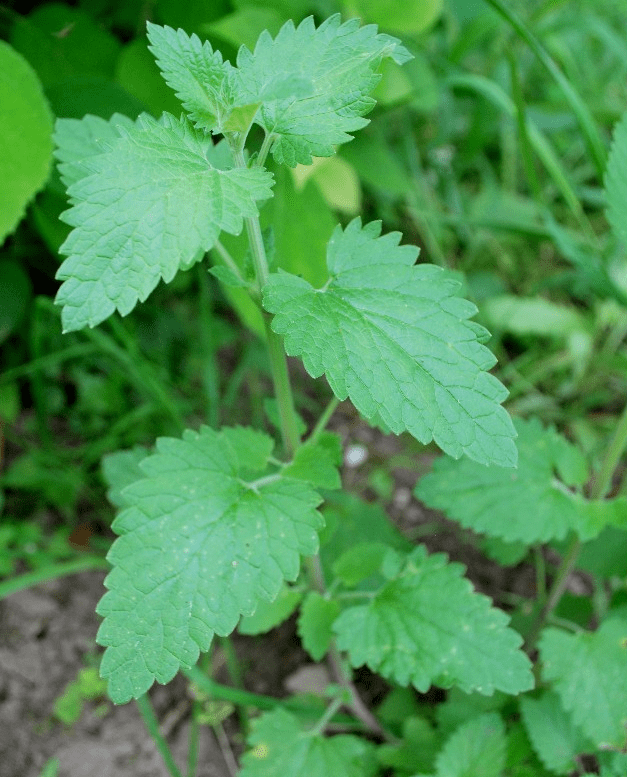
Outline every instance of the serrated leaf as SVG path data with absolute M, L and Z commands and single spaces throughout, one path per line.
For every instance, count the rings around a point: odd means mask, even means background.
M 568 485 L 584 483 L 588 476 L 586 462 L 580 451 L 550 427 L 546 428 L 536 419 L 516 419 L 514 425 L 518 435 L 517 441 L 519 456 L 518 469 L 512 472 L 497 468 L 486 468 L 466 460 L 456 462 L 443 457 L 435 462 L 432 472 L 418 482 L 414 494 L 429 507 L 441 510 L 466 528 L 511 542 L 522 541 L 529 544 L 564 538 L 569 531 L 574 531 L 584 540 L 594 538 L 607 524 L 624 525 L 627 521 L 627 505 L 624 498 L 588 501 L 579 493 L 569 490 Z
M 119 127 L 130 129 L 136 124 L 129 118 L 121 114 L 113 114 L 108 121 L 100 117 L 88 115 L 81 119 L 57 119 L 53 139 L 56 145 L 55 156 L 58 161 L 58 168 L 64 186 L 68 187 L 90 174 L 89 159 L 94 156 L 103 152 L 120 137 Z
M 241 475 L 261 463 L 261 450 L 271 450 L 270 437 L 251 430 L 227 430 L 220 432 L 204 427 L 199 433 L 187 430 L 181 439 L 160 438 L 155 453 L 141 463 L 145 478 L 125 488 L 124 499 L 128 505 L 112 525 L 119 536 L 107 556 L 114 568 L 104 583 L 109 589 L 97 607 L 104 619 L 98 634 L 98 642 L 107 647 L 101 666 L 102 676 L 109 679 L 109 693 L 114 702 L 122 703 L 145 692 L 155 680 L 169 682 L 181 665 L 190 667 L 209 646 L 214 633 L 227 636 L 235 627 L 241 615 L 253 614 L 260 600 L 272 601 L 278 594 L 284 580 L 293 581 L 299 572 L 300 556 L 316 553 L 322 518 L 315 509 L 321 498 L 305 484 L 278 475 L 249 483 Z
M 252 731 L 248 741 L 250 748 L 243 756 L 240 777 L 319 777 L 339 776 L 344 777 L 370 777 L 376 772 L 376 762 L 374 758 L 372 745 L 364 740 L 350 735 L 340 735 L 329 738 L 303 731 L 297 719 L 285 710 L 280 709 L 263 715 L 252 723 Z
M 471 583 L 462 576 L 462 565 L 448 563 L 442 554 L 428 556 L 421 545 L 411 553 L 397 578 L 384 585 L 367 604 L 347 608 L 334 623 L 338 647 L 348 652 L 352 666 L 365 665 L 404 686 L 411 682 L 420 692 L 426 692 L 432 684 L 448 687 L 456 685 L 467 692 L 475 690 L 489 696 L 495 689 L 515 694 L 534 687 L 529 660 L 520 649 L 522 638 L 506 626 L 510 618 L 502 611 L 491 607 L 487 597 L 473 592 Z
M 615 127 L 612 146 L 608 159 L 605 177 L 605 186 L 607 202 L 607 217 L 616 235 L 623 243 L 627 246 L 627 111 Z
M 0 245 L 8 234 L 12 233 L 23 216 L 27 205 L 43 186 L 49 176 L 52 157 L 52 114 L 38 78 L 28 62 L 16 51 L 4 41 L 0 41 L 0 104 L 2 108 L 0 115 L 0 177 L 2 184 L 0 191 Z
M 501 777 L 506 762 L 506 744 L 505 729 L 501 717 L 497 713 L 491 712 L 473 719 L 463 724 L 450 736 L 436 760 L 437 773 L 438 777 Z
M 299 480 L 306 482 L 316 487 L 333 490 L 341 488 L 341 482 L 338 469 L 342 459 L 341 443 L 338 435 L 328 432 L 324 432 L 314 441 L 307 441 L 297 449 L 292 461 L 284 468 L 284 475 Z
M 275 315 L 271 327 L 284 337 L 287 354 L 300 356 L 309 374 L 316 378 L 324 373 L 334 393 L 342 400 L 348 397 L 367 420 L 379 419 L 395 433 L 408 431 L 425 445 L 433 439 L 445 452 L 457 458 L 464 453 L 478 462 L 513 466 L 516 462 L 515 434 L 511 420 L 501 404 L 508 392 L 488 371 L 496 359 L 477 339 L 478 326 L 466 320 L 476 312 L 473 304 L 455 296 L 459 283 L 441 269 L 432 265 L 415 265 L 418 248 L 399 245 L 400 233 L 391 233 L 380 238 L 380 222 L 374 222 L 363 227 L 357 218 L 344 230 L 338 227 L 328 245 L 327 262 L 331 280 L 319 291 L 302 279 L 288 273 L 272 274 L 264 290 L 264 307 Z
M 177 30 L 148 22 L 147 27 L 151 50 L 167 84 L 173 89 L 198 129 L 223 132 L 234 108 L 239 103 L 238 75 L 229 61 L 224 61 L 220 52 L 214 50 L 208 41 L 202 43 L 196 34 L 189 35 L 181 29 Z M 249 125 L 258 107 L 256 104 L 249 113 L 248 122 L 242 129 Z
M 571 713 L 574 723 L 599 747 L 625 748 L 627 740 L 627 621 L 621 618 L 607 618 L 595 633 L 570 634 L 556 628 L 548 628 L 543 631 L 539 644 L 542 666 L 542 675 L 546 682 L 552 682 L 566 710 Z
M 379 34 L 375 25 L 360 27 L 358 19 L 352 19 L 342 25 L 340 15 L 336 14 L 316 28 L 311 16 L 295 27 L 291 20 L 283 26 L 274 40 L 267 31 L 261 34 L 253 53 L 243 46 L 238 53 L 237 64 L 247 96 L 239 98 L 241 102 L 263 102 L 255 120 L 268 134 L 277 137 L 271 150 L 277 162 L 293 167 L 298 163 L 310 164 L 313 156 L 331 156 L 334 152 L 334 146 L 349 141 L 352 133 L 369 123 L 362 117 L 374 107 L 375 101 L 369 96 L 379 80 L 376 70 L 382 58 L 390 57 L 400 64 L 412 57 L 398 40 L 387 35 Z
M 302 597 L 302 591 L 287 586 L 283 586 L 277 597 L 271 602 L 261 601 L 252 615 L 242 617 L 238 626 L 238 633 L 246 635 L 256 635 L 266 633 L 277 626 L 290 617 L 298 605 Z
M 68 256 L 56 275 L 63 281 L 56 302 L 64 307 L 62 317 L 65 332 L 96 325 L 117 310 L 124 316 L 140 301 L 144 301 L 160 280 L 170 282 L 178 270 L 188 268 L 213 245 L 221 230 L 237 234 L 243 227 L 243 218 L 257 214 L 256 201 L 270 196 L 271 175 L 259 169 L 219 169 L 223 157 L 209 138 L 194 130 L 189 122 L 164 114 L 160 123 L 145 115 L 131 128 L 117 127 L 120 136 L 108 150 L 85 161 L 91 171 L 67 190 L 74 206 L 64 214 L 64 220 L 74 228 L 60 250 Z
M 305 649 L 316 662 L 320 661 L 327 652 L 333 638 L 332 625 L 340 612 L 340 606 L 335 600 L 327 599 L 315 591 L 310 591 L 306 597 L 301 608 L 298 620 L 298 633 Z
M 539 699 L 525 696 L 520 699 L 522 718 L 535 752 L 546 767 L 557 774 L 569 774 L 577 769 L 576 756 L 590 750 L 589 743 L 578 728 L 574 725 L 571 717 L 564 710 L 557 695 L 551 691 L 545 691 Z

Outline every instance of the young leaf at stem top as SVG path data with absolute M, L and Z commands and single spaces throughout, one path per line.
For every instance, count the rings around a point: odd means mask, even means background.
M 338 226 L 328 246 L 327 263 L 331 278 L 324 288 L 316 289 L 299 277 L 286 273 L 272 274 L 264 292 L 263 306 L 275 315 L 271 327 L 284 337 L 287 354 L 301 356 L 308 373 L 316 378 L 325 373 L 333 392 L 341 399 L 348 397 L 368 420 L 379 419 L 395 433 L 408 431 L 423 443 L 433 440 L 448 454 L 457 458 L 464 454 L 483 464 L 493 463 L 510 467 L 516 464 L 515 432 L 508 414 L 500 404 L 508 394 L 502 384 L 487 371 L 496 359 L 481 342 L 487 331 L 468 320 L 476 311 L 473 304 L 455 296 L 459 283 L 438 267 L 426 264 L 414 265 L 418 249 L 412 246 L 399 246 L 400 233 L 380 236 L 381 223 L 374 222 L 362 227 L 360 219 L 353 220 L 344 231 Z
M 273 154 L 277 161 L 293 167 L 298 163 L 311 164 L 313 156 L 332 156 L 335 146 L 351 139 L 350 133 L 369 123 L 362 117 L 374 107 L 375 101 L 370 96 L 380 77 L 375 71 L 383 58 L 390 57 L 400 64 L 412 58 L 409 52 L 392 36 L 377 33 L 376 25 L 360 26 L 359 19 L 353 19 L 343 24 L 337 13 L 316 28 L 311 16 L 296 26 L 288 20 L 274 40 L 267 31 L 262 33 L 252 53 L 243 45 L 238 54 L 236 68 L 222 60 L 220 53 L 214 51 L 208 42 L 202 43 L 196 35 L 189 36 L 183 31 L 148 23 L 148 33 L 153 53 L 166 81 L 176 92 L 197 127 L 216 132 L 246 132 L 253 121 L 258 124 L 274 139 Z

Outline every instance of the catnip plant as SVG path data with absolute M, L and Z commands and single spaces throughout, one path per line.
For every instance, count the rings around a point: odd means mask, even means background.
M 153 682 L 168 683 L 181 669 L 202 688 L 203 674 L 194 666 L 217 637 L 268 630 L 299 608 L 298 629 L 304 648 L 316 662 L 327 658 L 334 680 L 327 707 L 312 724 L 284 705 L 262 715 L 253 724 L 241 775 L 373 775 L 376 771 L 375 744 L 353 733 L 324 737 L 341 707 L 352 713 L 353 728 L 397 744 L 358 696 L 351 670 L 365 665 L 391 683 L 425 692 L 433 685 L 491 697 L 495 691 L 516 697 L 534 688 L 532 664 L 506 614 L 473 589 L 460 566 L 407 541 L 340 490 L 341 441 L 325 429 L 338 402 L 348 399 L 372 425 L 397 434 L 408 432 L 423 445 L 435 441 L 445 454 L 417 489 L 417 497 L 474 530 L 531 545 L 577 533 L 577 543 L 596 535 L 606 523 L 618 523 L 625 502 L 580 493 L 589 475 L 582 455 L 555 431 L 532 421 L 512 421 L 502 405 L 508 391 L 489 371 L 496 360 L 485 344 L 490 334 L 472 319 L 477 308 L 459 295 L 460 281 L 442 268 L 417 262 L 418 248 L 402 244 L 400 233 L 383 234 L 381 223 L 356 220 L 336 228 L 327 246 L 327 281 L 319 288 L 285 269 L 271 251 L 271 234 L 261 230 L 259 213 L 274 188 L 267 160 L 292 168 L 332 154 L 366 124 L 381 62 L 388 57 L 401 66 L 411 56 L 399 40 L 336 14 L 317 27 L 312 19 L 284 25 L 275 39 L 263 32 L 252 52 L 242 46 L 234 66 L 195 35 L 148 23 L 149 44 L 164 78 L 185 108 L 183 116 L 59 119 L 56 126 L 57 159 L 71 207 L 62 217 L 73 228 L 61 250 L 66 257 L 58 273 L 64 332 L 95 326 L 117 312 L 125 317 L 157 287 L 210 256 L 210 270 L 224 287 L 244 290 L 261 313 L 278 414 L 278 440 L 262 429 L 238 426 L 185 430 L 180 438 L 158 438 L 153 452 L 116 453 L 106 465 L 119 513 L 112 526 L 118 536 L 107 556 L 112 566 L 98 612 L 104 618 L 96 639 L 105 649 L 100 670 L 115 704 L 137 699 L 143 706 Z M 589 724 L 581 710 L 579 677 L 601 641 L 625 632 L 612 619 L 584 642 L 560 629 L 544 630 L 540 644 L 549 696 L 525 697 L 523 712 L 533 733 L 544 713 L 581 727 L 591 747 L 625 742 L 619 713 L 602 729 Z M 304 431 L 294 403 L 286 356 L 299 357 L 311 378 L 325 377 L 334 397 L 311 430 Z M 477 743 L 488 730 L 500 740 L 492 752 L 505 753 L 503 723 L 493 711 L 477 718 L 464 736 Z M 250 259 L 246 266 L 230 255 L 220 237 L 246 231 Z M 438 775 L 463 774 L 446 767 L 461 747 L 451 743 L 434 766 Z M 351 540 L 332 526 L 354 524 Z M 617 647 L 614 668 L 626 663 Z

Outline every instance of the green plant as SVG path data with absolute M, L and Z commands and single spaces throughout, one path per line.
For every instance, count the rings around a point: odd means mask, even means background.
M 114 703 L 136 699 L 173 775 L 179 772 L 160 735 L 145 693 L 155 681 L 166 683 L 182 668 L 202 692 L 269 710 L 253 723 L 241 775 L 372 775 L 381 765 L 402 774 L 434 773 L 440 776 L 545 774 L 533 751 L 548 769 L 566 774 L 581 753 L 595 753 L 609 775 L 620 774 L 624 729 L 627 620 L 619 603 L 609 602 L 600 628 L 592 633 L 567 617 L 542 631 L 558 604 L 582 543 L 627 524 L 625 498 L 605 499 L 627 436 L 625 414 L 590 494 L 583 493 L 590 474 L 583 456 L 560 435 L 534 421 L 513 423 L 502 406 L 508 392 L 488 371 L 496 361 L 485 345 L 489 332 L 471 320 L 476 307 L 457 295 L 460 280 L 443 268 L 416 263 L 418 249 L 400 244 L 400 233 L 381 234 L 381 225 L 354 220 L 333 232 L 319 285 L 290 271 L 274 248 L 272 230 L 261 231 L 259 204 L 273 196 L 269 157 L 279 166 L 311 165 L 314 157 L 326 157 L 365 125 L 381 61 L 407 62 L 409 54 L 397 39 L 335 16 L 316 28 L 312 20 L 283 26 L 275 39 L 264 32 L 253 51 L 241 48 L 234 66 L 196 36 L 149 24 L 149 39 L 160 69 L 187 112 L 183 117 L 58 120 L 56 130 L 58 166 L 72 205 L 63 218 L 74 228 L 60 250 L 67 256 L 57 276 L 64 281 L 58 295 L 65 332 L 99 324 L 116 311 L 126 316 L 157 287 L 212 254 L 212 273 L 228 293 L 248 296 L 235 307 L 265 338 L 276 403 L 267 405 L 268 423 L 278 428 L 280 442 L 263 430 L 247 427 L 201 428 L 158 439 L 154 454 L 137 447 L 106 460 L 113 501 L 122 510 L 113 525 L 118 537 L 108 556 L 113 567 L 98 612 L 105 617 L 97 638 L 106 649 L 100 669 Z M 492 552 L 511 559 L 511 542 L 527 547 L 571 538 L 553 585 L 530 618 L 517 617 L 531 652 L 539 635 L 542 693 L 522 696 L 520 727 L 514 698 L 534 688 L 533 666 L 506 614 L 473 590 L 460 565 L 409 545 L 375 509 L 339 492 L 340 439 L 325 429 L 338 402 L 348 398 L 369 423 L 395 433 L 408 432 L 424 445 L 434 440 L 447 455 L 418 486 L 417 496 L 498 541 Z M 263 632 L 287 618 L 298 606 L 301 643 L 314 660 L 328 659 L 333 677 L 326 709 L 286 704 L 218 686 L 194 665 L 216 635 Z M 311 377 L 325 376 L 334 396 L 306 434 L 294 403 L 286 355 L 299 356 Z M 352 681 L 352 669 L 365 665 L 387 679 L 398 693 L 375 716 L 362 701 Z M 424 693 L 433 685 L 471 694 L 465 699 L 451 692 L 435 721 L 401 688 L 410 685 Z M 619 225 L 626 219 L 619 189 L 625 166 L 623 129 L 619 131 L 614 162 L 618 177 L 607 180 Z M 228 251 L 226 240 L 246 227 L 249 250 L 242 262 Z M 335 726 L 373 734 L 383 746 L 351 733 L 324 737 Z M 559 750 L 541 734 L 548 724 L 563 734 Z M 587 687 L 590 666 L 597 685 Z

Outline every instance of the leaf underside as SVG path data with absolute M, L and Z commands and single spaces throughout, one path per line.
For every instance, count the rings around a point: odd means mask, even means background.
M 108 556 L 114 568 L 105 580 L 108 590 L 96 610 L 105 617 L 98 634 L 98 643 L 107 647 L 101 666 L 102 676 L 109 679 L 109 693 L 114 702 L 123 703 L 144 693 L 154 681 L 167 683 L 182 666 L 193 666 L 200 652 L 208 649 L 214 633 L 227 636 L 235 627 L 241 615 L 251 615 L 261 600 L 273 601 L 285 580 L 293 581 L 299 572 L 300 556 L 317 553 L 317 533 L 323 522 L 316 508 L 321 498 L 306 483 L 278 475 L 258 485 L 243 479 L 265 471 L 273 442 L 267 435 L 247 429 L 225 429 L 218 433 L 204 426 L 199 433 L 187 430 L 181 439 L 159 438 L 156 453 L 140 462 L 145 477 L 122 490 L 127 507 L 114 522 L 113 528 L 119 535 Z
M 487 371 L 496 359 L 482 343 L 487 331 L 467 319 L 477 311 L 471 303 L 455 296 L 459 283 L 440 268 L 428 264 L 416 265 L 417 248 L 399 245 L 400 233 L 391 233 L 380 237 L 380 222 L 374 222 L 363 227 L 357 218 L 344 231 L 338 226 L 328 246 L 327 262 L 331 281 L 319 291 L 302 279 L 288 273 L 272 274 L 264 290 L 264 307 L 275 315 L 271 327 L 284 337 L 287 354 L 301 357 L 309 374 L 316 378 L 324 373 L 334 393 L 342 400 L 348 396 L 360 412 L 370 421 L 381 421 L 394 433 L 408 431 L 425 445 L 433 439 L 445 452 L 456 458 L 464 454 L 483 464 L 493 463 L 508 467 L 516 465 L 515 430 L 501 403 L 508 393 L 501 383 Z
M 509 618 L 503 611 L 491 607 L 487 597 L 473 592 L 471 583 L 462 576 L 463 568 L 458 564 L 449 564 L 442 554 L 428 556 L 422 545 L 410 554 L 404 567 L 396 578 L 384 585 L 368 604 L 347 608 L 334 623 L 338 647 L 348 652 L 352 665 L 358 667 L 363 665 L 402 685 L 411 684 L 424 693 L 433 684 L 443 687 L 458 686 L 466 692 L 476 691 L 489 696 L 496 690 L 514 694 L 534 687 L 530 661 L 520 649 L 522 638 L 507 626 Z
M 160 280 L 170 282 L 179 269 L 187 269 L 213 245 L 222 229 L 235 235 L 242 230 L 243 218 L 257 214 L 256 201 L 271 196 L 271 174 L 257 169 L 222 169 L 224 154 L 186 120 L 165 114 L 159 122 L 143 115 L 133 127 L 120 122 L 115 123 L 116 140 L 109 137 L 102 152 L 77 161 L 67 160 L 66 174 L 77 179 L 67 190 L 73 207 L 62 216 L 74 228 L 60 250 L 67 255 L 56 276 L 63 281 L 55 302 L 63 306 L 63 328 L 68 331 L 98 324 L 117 309 L 124 316 L 140 301 L 144 301 Z M 57 135 L 62 133 L 65 125 L 59 125 Z

